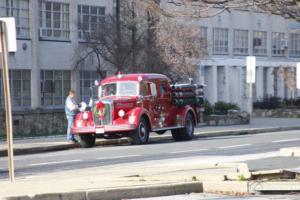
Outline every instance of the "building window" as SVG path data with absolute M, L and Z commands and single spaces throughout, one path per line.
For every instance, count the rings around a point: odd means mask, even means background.
M 256 55 L 267 55 L 267 32 L 263 31 L 254 31 L 253 38 L 253 54 Z
M 69 40 L 70 36 L 69 21 L 69 4 L 55 2 L 45 1 L 40 1 L 40 36 L 41 38 L 56 39 L 65 40 Z
M 205 48 L 207 50 L 208 43 L 207 38 L 207 27 L 200 27 L 200 40 L 202 41 L 200 41 L 203 48 Z
M 213 53 L 216 54 L 228 54 L 228 29 L 220 28 L 214 28 L 213 31 Z
M 275 56 L 284 56 L 285 52 L 286 49 L 288 48 L 287 41 L 285 38 L 285 34 L 284 33 L 274 32 L 272 34 L 272 55 Z
M 82 5 L 78 5 L 78 36 L 79 38 L 84 40 L 95 37 L 96 36 L 105 20 L 105 7 L 95 6 Z
M 246 30 L 234 30 L 234 54 L 239 55 L 244 55 L 248 54 L 248 31 Z
M 29 38 L 30 34 L 29 33 L 29 1 L 27 0 L 5 0 L 0 1 L 0 16 L 3 17 L 13 17 L 15 18 L 16 26 L 16 33 L 18 38 Z
M 71 80 L 70 71 L 62 70 L 42 70 L 41 73 L 41 104 L 45 106 L 56 106 L 60 107 L 64 105 L 65 99 L 68 95 L 68 93 L 71 87 Z
M 300 34 L 298 33 L 291 33 L 290 36 L 290 41 L 289 50 L 290 48 L 289 53 L 290 57 L 300 57 Z
M 31 77 L 30 70 L 9 70 L 10 86 L 11 90 L 12 108 L 25 107 L 30 107 L 31 103 Z M 0 92 L 0 96 L 1 102 L 0 100 L 1 107 L 4 107 L 4 99 L 2 74 L 0 71 L 0 85 L 1 89 Z
M 88 102 L 88 101 L 91 96 L 91 90 L 90 90 L 93 85 L 94 87 L 94 84 L 95 80 L 99 80 L 101 79 L 99 73 L 98 73 L 95 71 L 80 71 L 80 96 L 82 101 Z M 94 91 L 93 89 L 93 97 L 97 97 L 97 91 Z

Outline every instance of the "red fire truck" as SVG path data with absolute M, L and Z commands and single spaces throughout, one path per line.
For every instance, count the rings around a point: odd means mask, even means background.
M 194 84 L 179 84 L 171 85 L 170 79 L 164 75 L 160 74 L 118 74 L 118 75 L 106 78 L 97 85 L 98 89 L 98 97 L 90 102 L 86 109 L 82 110 L 75 118 L 72 130 L 73 134 L 79 135 L 81 147 L 91 147 L 95 145 L 95 138 L 115 139 L 123 137 L 130 137 L 133 144 L 147 144 L 150 132 L 155 132 L 158 134 L 162 134 L 170 130 L 175 141 L 190 140 L 194 137 L 194 127 L 200 120 L 201 105 L 203 101 L 203 86 Z

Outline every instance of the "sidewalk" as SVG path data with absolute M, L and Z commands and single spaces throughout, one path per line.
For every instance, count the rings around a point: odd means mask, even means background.
M 282 118 L 252 118 L 251 123 L 247 125 L 221 126 L 210 126 L 198 127 L 195 131 L 195 138 L 204 137 L 221 136 L 230 135 L 253 134 L 276 131 L 295 130 L 300 130 L 300 119 Z M 37 138 L 17 139 L 14 140 L 14 149 L 15 155 L 38 153 L 50 151 L 56 151 L 69 149 L 73 148 L 77 148 L 80 146 L 77 144 L 66 144 L 66 136 L 54 136 L 52 137 L 41 137 Z M 128 140 L 126 138 L 118 140 L 114 140 L 96 139 L 96 145 L 100 146 L 109 145 L 116 145 L 127 144 Z M 169 132 L 161 136 L 159 136 L 154 133 L 150 136 L 150 141 L 165 140 L 173 140 L 171 135 Z M 6 141 L 0 141 L 0 156 L 6 156 Z
M 153 161 L 138 162 L 89 168 L 85 169 L 69 170 L 47 174 L 21 178 L 12 183 L 8 181 L 0 181 L 0 199 L 19 200 L 38 200 L 42 199 L 47 200 L 99 200 L 117 200 L 133 198 L 163 196 L 182 194 L 208 192 L 223 192 L 229 194 L 243 194 L 254 193 L 265 188 L 269 190 L 277 189 L 291 191 L 300 191 L 300 184 L 294 180 L 280 182 L 256 180 L 246 181 L 252 175 L 248 168 L 248 165 L 244 163 L 226 162 L 219 162 L 214 159 L 208 160 L 204 160 L 200 157 L 190 157 L 188 158 L 179 158 L 163 160 L 159 162 Z M 237 177 L 233 181 L 230 177 Z

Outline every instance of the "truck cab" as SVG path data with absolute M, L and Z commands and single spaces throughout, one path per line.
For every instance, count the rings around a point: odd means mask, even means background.
M 102 80 L 98 85 L 98 98 L 94 99 L 90 102 L 89 107 L 76 115 L 72 129 L 73 134 L 79 135 L 81 147 L 90 147 L 94 146 L 96 138 L 100 138 L 113 139 L 125 137 L 130 137 L 133 144 L 147 144 L 150 132 L 154 132 L 161 134 L 168 130 L 172 131 L 173 138 L 176 140 L 189 140 L 193 138 L 194 131 L 194 127 L 200 119 L 198 110 L 199 106 L 196 104 L 177 105 L 174 100 L 174 95 L 171 83 L 170 79 L 164 75 L 160 74 L 129 74 L 123 75 L 119 74 Z

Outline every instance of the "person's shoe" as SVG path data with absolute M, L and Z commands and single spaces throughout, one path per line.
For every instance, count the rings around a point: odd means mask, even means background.
M 72 141 L 74 142 L 72 143 L 78 143 L 78 140 L 74 138 Z
M 70 140 L 68 140 L 67 143 L 70 144 L 74 144 L 78 143 L 78 140 L 74 139 Z

